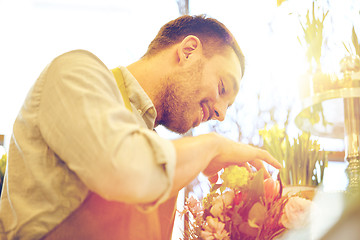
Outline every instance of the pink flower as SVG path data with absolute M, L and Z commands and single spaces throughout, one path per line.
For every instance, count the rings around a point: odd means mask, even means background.
M 281 217 L 280 221 L 283 225 L 285 227 L 288 229 L 299 229 L 303 227 L 308 223 L 308 219 L 311 206 L 312 202 L 311 201 L 304 198 L 299 197 L 295 196 L 290 198 L 289 199 L 284 208 L 284 211 L 282 216 Z
M 265 197 L 268 201 L 272 201 L 277 198 L 280 194 L 280 184 L 278 180 L 275 180 L 271 178 L 268 178 L 264 180 L 264 183 Z
M 222 196 L 223 201 L 226 207 L 227 206 L 232 205 L 235 195 L 234 191 L 230 190 L 230 191 L 225 192 Z
M 224 193 L 215 198 L 213 202 L 213 206 L 211 207 L 210 212 L 214 217 L 218 217 L 222 220 L 224 220 L 224 218 L 223 214 L 224 208 L 228 208 L 232 207 L 232 204 L 235 197 L 235 195 L 233 191 L 228 191 Z
M 187 207 L 189 211 L 193 214 L 194 217 L 196 217 L 203 214 L 203 208 L 199 201 L 197 200 L 192 196 L 191 197 L 187 199 L 186 207 Z
M 239 193 L 235 194 L 234 202 L 234 206 L 235 205 L 241 204 L 239 203 L 243 200 L 243 196 L 244 197 L 242 192 L 237 192 Z
M 228 232 L 224 229 L 225 225 L 225 224 L 219 221 L 218 218 L 214 218 L 210 216 L 209 215 L 206 219 L 206 223 L 203 228 L 205 229 L 202 231 L 201 232 L 201 237 L 205 240 L 230 240 Z

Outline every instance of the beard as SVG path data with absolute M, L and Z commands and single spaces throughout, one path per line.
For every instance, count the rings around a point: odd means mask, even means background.
M 170 76 L 167 77 L 167 84 L 166 86 L 160 95 L 160 99 L 159 104 L 161 104 L 162 114 L 161 119 L 159 123 L 168 129 L 177 133 L 184 134 L 192 128 L 194 124 L 195 116 L 197 117 L 200 110 L 200 88 L 202 76 L 203 65 L 200 59 L 198 62 L 186 69 L 175 72 Z

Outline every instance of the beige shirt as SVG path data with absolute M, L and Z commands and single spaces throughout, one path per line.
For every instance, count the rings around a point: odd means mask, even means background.
M 133 110 L 132 112 L 126 109 L 112 73 L 95 55 L 83 50 L 76 50 L 62 55 L 53 60 L 42 73 L 29 93 L 21 110 L 14 124 L 13 135 L 10 144 L 7 171 L 0 206 L 0 239 L 39 239 L 63 220 L 82 203 L 90 191 L 96 192 L 105 199 L 138 204 L 144 209 L 150 209 L 165 201 L 169 195 L 172 185 L 176 159 L 175 149 L 171 141 L 159 137 L 153 130 L 156 112 L 152 102 L 136 80 L 126 68 L 121 67 L 125 84 Z

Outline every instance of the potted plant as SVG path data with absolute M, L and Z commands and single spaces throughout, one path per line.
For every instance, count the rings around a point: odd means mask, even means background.
M 325 169 L 327 166 L 327 158 L 328 152 L 320 150 L 320 144 L 312 138 L 311 134 L 303 132 L 296 138 L 291 139 L 285 132 L 285 129 L 281 128 L 276 124 L 269 129 L 265 128 L 259 131 L 259 133 L 263 141 L 263 148 L 273 155 L 282 164 L 283 168 L 279 170 L 281 180 L 285 187 L 301 187 L 301 189 L 314 189 L 322 183 L 324 176 Z

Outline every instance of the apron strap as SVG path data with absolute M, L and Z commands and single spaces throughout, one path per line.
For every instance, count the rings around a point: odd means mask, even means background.
M 127 92 L 125 88 L 125 85 L 122 73 L 120 69 L 120 68 L 116 67 L 118 68 L 111 69 L 112 72 L 115 78 L 119 89 L 122 95 L 124 103 L 127 109 L 132 112 L 132 107 L 131 107 L 129 98 L 127 94 Z

